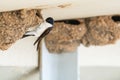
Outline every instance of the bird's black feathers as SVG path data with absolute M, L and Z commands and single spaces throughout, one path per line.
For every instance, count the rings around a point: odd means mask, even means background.
M 43 38 L 44 37 L 51 31 L 53 27 L 50 27 L 48 28 L 43 32 L 41 36 L 40 35 L 34 43 L 34 46 L 37 42 L 38 43 L 37 46 L 37 51 L 39 48 L 40 43 Z

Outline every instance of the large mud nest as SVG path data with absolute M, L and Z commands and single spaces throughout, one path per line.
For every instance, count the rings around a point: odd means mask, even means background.
M 87 29 L 87 33 L 85 35 L 81 40 L 82 44 L 86 46 L 93 45 L 101 45 L 112 44 L 116 42 L 116 40 L 120 38 L 120 24 L 119 20 L 120 16 L 117 17 L 115 19 L 115 16 L 100 16 L 102 17 L 97 17 L 85 19 Z M 118 20 L 116 19 L 117 18 L 118 18 Z
M 76 20 L 71 20 L 63 21 L 59 21 L 54 24 L 54 26 L 53 30 L 49 33 L 45 39 L 47 48 L 48 48 L 49 52 L 54 53 L 70 52 L 74 51 L 77 47 L 78 46 L 79 46 L 81 38 L 83 37 L 86 32 L 86 27 L 84 23 L 84 20 L 80 19 Z
M 39 17 L 40 11 L 41 10 L 16 10 L 18 11 L 4 12 L 0 13 L 0 48 L 1 50 L 5 50 L 9 48 L 12 44 L 16 42 L 16 40 L 20 39 L 28 28 L 31 27 L 38 25 L 42 20 L 40 16 Z
M 79 22 L 74 22 L 75 20 L 70 20 L 69 22 L 69 20 L 57 22 L 55 23 L 54 28 L 46 38 L 45 37 L 46 45 L 47 47 L 50 52 L 55 53 L 70 52 L 76 50 L 77 47 L 81 44 L 85 45 L 86 46 L 94 45 L 98 46 L 102 45 L 111 44 L 115 43 L 120 37 L 120 17 L 119 15 L 117 16 L 105 16 L 95 17 L 83 19 L 82 20 L 80 19 L 76 19 L 76 21 L 79 21 L 80 23 L 81 24 L 76 24 Z

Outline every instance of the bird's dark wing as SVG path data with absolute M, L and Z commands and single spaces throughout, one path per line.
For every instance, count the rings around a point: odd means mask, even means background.
M 46 36 L 52 29 L 52 27 L 48 28 L 37 38 L 38 39 L 34 42 L 34 46 L 39 40 L 43 40 L 41 39 Z
M 43 32 L 41 36 L 40 35 L 34 43 L 34 45 L 38 42 L 37 46 L 37 50 L 38 50 L 40 43 L 43 37 L 45 37 L 52 29 L 52 27 L 48 28 Z

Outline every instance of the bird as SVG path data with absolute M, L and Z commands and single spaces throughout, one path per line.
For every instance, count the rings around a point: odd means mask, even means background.
M 35 46 L 37 43 L 37 49 L 38 51 L 41 40 L 53 29 L 54 22 L 54 19 L 51 17 L 47 17 L 49 18 L 45 18 L 47 19 L 42 23 L 35 29 L 31 31 L 26 32 L 22 37 L 23 38 L 31 36 L 33 36 L 37 37 L 37 39 L 34 43 Z

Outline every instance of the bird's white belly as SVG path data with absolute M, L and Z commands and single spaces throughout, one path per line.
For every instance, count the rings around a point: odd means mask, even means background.
M 41 28 L 36 31 L 36 35 L 34 36 L 39 37 L 41 34 L 42 36 L 42 33 L 48 28 Z

